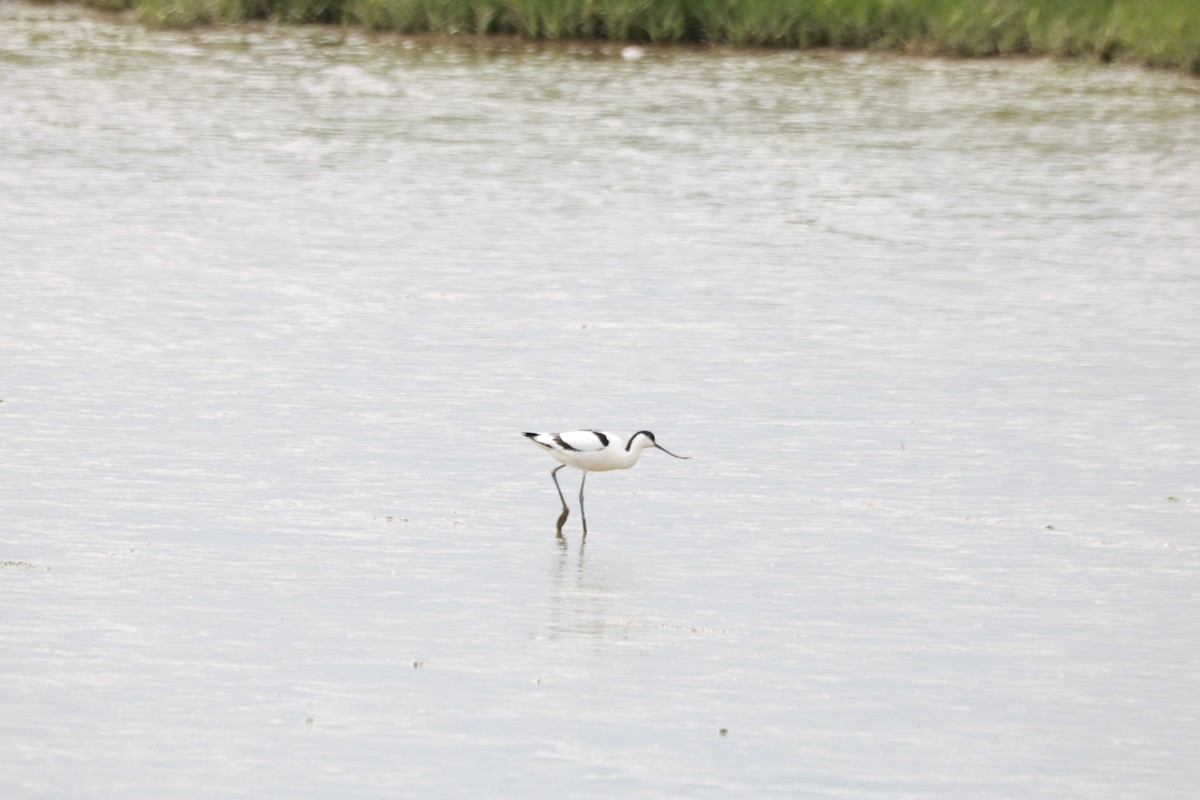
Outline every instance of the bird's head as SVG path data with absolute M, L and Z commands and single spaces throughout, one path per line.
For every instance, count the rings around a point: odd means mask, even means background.
M 643 430 L 636 433 L 631 437 L 627 446 L 627 450 L 632 451 L 636 448 L 639 451 L 646 448 L 653 447 L 659 449 L 675 458 L 687 460 L 691 457 L 679 456 L 671 452 L 657 443 L 652 432 Z

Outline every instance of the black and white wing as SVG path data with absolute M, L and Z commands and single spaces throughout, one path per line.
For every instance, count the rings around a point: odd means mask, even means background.
M 604 450 L 614 438 L 609 434 L 592 430 L 578 430 L 560 433 L 527 433 L 523 434 L 538 444 L 551 450 L 582 453 L 597 452 Z

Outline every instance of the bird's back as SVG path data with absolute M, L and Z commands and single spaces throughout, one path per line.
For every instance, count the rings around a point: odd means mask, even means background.
M 591 471 L 601 471 L 625 468 L 631 465 L 620 438 L 609 433 L 592 430 L 579 430 L 559 433 L 527 433 L 523 434 L 540 446 L 550 455 L 562 463 Z

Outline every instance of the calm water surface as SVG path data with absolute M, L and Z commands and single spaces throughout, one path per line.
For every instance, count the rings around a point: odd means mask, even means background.
M 1194 745 L 1200 735 L 1200 429 L 1200 89 L 1168 73 L 1039 62 L 914 61 L 881 56 L 659 49 L 627 62 L 615 48 L 364 38 L 353 32 L 261 28 L 161 34 L 64 6 L 0 5 L 0 648 L 0 793 L 7 797 L 464 797 L 1193 798 L 1200 790 Z M 574 517 L 558 545 L 552 467 L 518 432 L 577 427 L 653 432 L 687 463 L 649 452 L 635 470 L 592 476 L 586 547 Z

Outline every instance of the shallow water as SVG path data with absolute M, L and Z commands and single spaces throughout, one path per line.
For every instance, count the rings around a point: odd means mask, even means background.
M 851 55 L 665 49 L 628 62 L 612 47 L 453 42 L 273 28 L 157 33 L 67 7 L 0 3 L 0 96 L 6 109 L 0 161 L 0 667 L 0 789 L 5 797 L 483 797 L 1192 797 L 1197 793 L 1199 404 L 1200 95 L 1194 82 L 1166 73 L 1034 61 L 962 62 Z M 559 506 L 545 459 L 518 432 L 580 427 L 653 432 L 687 463 L 649 452 L 634 470 L 592 476 L 586 547 L 573 513 L 562 544 L 553 537 Z

